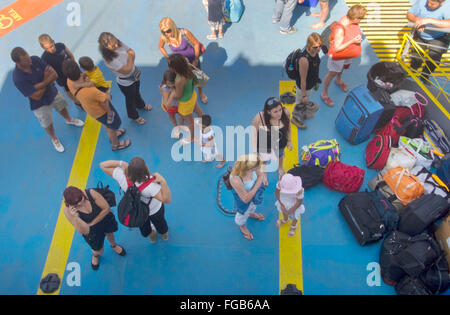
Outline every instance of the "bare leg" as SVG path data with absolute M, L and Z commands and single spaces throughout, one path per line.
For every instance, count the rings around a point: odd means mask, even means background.
M 198 104 L 197 102 L 194 109 L 195 114 L 196 112 L 197 117 L 202 117 L 204 114 L 203 110 L 202 110 Z
M 52 123 L 49 127 L 45 128 L 44 129 L 49 136 L 50 136 L 52 140 L 58 140 L 55 134 L 54 128 Z
M 117 133 L 116 131 L 109 128 L 105 126 L 104 127 L 107 133 L 108 137 L 110 141 L 113 146 L 117 146 L 119 143 Z
M 329 8 L 328 1 L 320 1 L 321 10 L 319 14 L 315 13 L 311 14 L 316 17 L 320 17 L 320 21 L 317 23 L 312 25 L 311 28 L 314 29 L 319 29 L 324 27 L 326 19 L 327 19 L 329 11 Z
M 69 113 L 67 109 L 68 108 L 66 108 L 62 109 L 59 113 L 66 121 L 66 122 L 70 122 L 71 120 L 70 114 Z
M 338 74 L 337 72 L 331 72 L 330 70 L 324 79 L 324 82 L 322 96 L 324 97 L 328 97 L 328 89 L 332 81 Z

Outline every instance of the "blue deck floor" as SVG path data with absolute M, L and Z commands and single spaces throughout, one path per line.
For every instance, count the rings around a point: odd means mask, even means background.
M 202 67 L 212 77 L 206 89 L 210 103 L 203 108 L 217 126 L 237 125 L 248 126 L 256 112 L 262 108 L 266 98 L 278 95 L 278 81 L 287 79 L 281 66 L 289 51 L 304 46 L 314 18 L 300 6 L 294 16 L 299 32 L 291 36 L 281 36 L 277 25 L 271 23 L 273 1 L 245 1 L 246 9 L 242 22 L 229 26 L 222 41 L 210 42 L 205 38 L 209 31 L 202 2 L 194 0 L 122 1 L 79 1 L 82 9 L 81 27 L 68 27 L 66 23 L 67 5 L 70 1 L 65 1 L 0 39 L 0 111 L 0 140 L 1 146 L 0 169 L 3 179 L 0 189 L 0 246 L 1 294 L 36 294 L 61 204 L 62 194 L 70 173 L 81 132 L 77 127 L 66 126 L 61 118 L 54 113 L 55 130 L 67 149 L 63 155 L 55 152 L 47 136 L 29 109 L 28 102 L 14 87 L 11 77 L 13 66 L 8 54 L 13 47 L 22 46 L 32 55 L 42 53 L 36 38 L 42 33 L 48 33 L 58 42 L 64 42 L 78 58 L 84 55 L 91 56 L 103 71 L 108 80 L 114 78 L 102 63 L 97 47 L 97 36 L 104 31 L 111 32 L 137 52 L 136 64 L 142 69 L 142 93 L 145 101 L 153 105 L 154 111 L 143 114 L 148 123 L 141 127 L 126 118 L 123 96 L 115 83 L 112 90 L 113 101 L 133 142 L 131 148 L 119 153 L 111 152 L 105 131 L 101 130 L 87 186 L 92 187 L 99 181 L 111 185 L 118 194 L 117 184 L 101 172 L 98 163 L 110 159 L 128 160 L 135 156 L 141 156 L 146 160 L 151 171 L 157 171 L 167 178 L 174 199 L 166 209 L 166 216 L 170 229 L 170 241 L 151 244 L 136 231 L 120 227 L 115 239 L 127 249 L 127 258 L 118 257 L 107 245 L 99 271 L 95 272 L 90 268 L 91 253 L 81 236 L 75 233 L 68 261 L 81 264 L 81 286 L 69 286 L 64 278 L 60 294 L 279 294 L 279 252 L 274 189 L 277 177 L 272 173 L 261 211 L 268 217 L 264 223 L 250 222 L 249 227 L 256 238 L 250 243 L 243 238 L 233 220 L 220 212 L 215 204 L 217 180 L 222 173 L 212 165 L 199 162 L 173 162 L 170 156 L 173 140 L 169 138 L 170 124 L 166 113 L 161 110 L 158 87 L 167 64 L 157 48 L 159 36 L 158 23 L 162 17 L 171 16 L 179 26 L 189 28 L 206 46 Z M 394 290 L 381 282 L 373 287 L 366 282 L 373 269 L 367 270 L 368 265 L 377 261 L 380 243 L 362 248 L 358 245 L 337 209 L 337 205 L 343 194 L 333 192 L 321 185 L 307 191 L 305 199 L 306 211 L 301 220 L 304 294 L 393 294 Z M 329 89 L 337 106 L 329 108 L 319 101 L 319 93 L 313 93 L 312 100 L 320 103 L 320 109 L 314 118 L 308 122 L 308 129 L 299 133 L 299 147 L 317 140 L 335 138 L 341 143 L 343 163 L 365 167 L 363 153 L 366 145 L 351 146 L 334 130 L 334 120 L 346 95 L 333 84 Z M 368 43 L 364 40 L 362 58 L 357 60 L 343 76 L 350 88 L 366 83 L 365 73 L 378 60 Z M 347 12 L 345 1 L 331 1 L 331 22 Z M 70 104 L 70 113 L 75 117 L 84 118 L 84 114 Z M 326 75 L 326 56 L 322 60 L 321 77 Z M 376 175 L 373 171 L 366 171 L 366 182 Z M 0 1 L 1 8 L 13 1 Z

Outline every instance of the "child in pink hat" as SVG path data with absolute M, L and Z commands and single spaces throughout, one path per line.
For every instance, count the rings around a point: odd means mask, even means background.
M 283 214 L 283 218 L 277 220 L 276 224 L 277 228 L 286 223 L 291 219 L 292 221 L 288 234 L 290 236 L 294 236 L 296 232 L 299 216 L 305 212 L 305 208 L 303 204 L 304 194 L 304 190 L 302 186 L 302 181 L 300 177 L 289 174 L 285 174 L 277 184 L 275 192 L 277 199 L 276 206 L 278 211 Z

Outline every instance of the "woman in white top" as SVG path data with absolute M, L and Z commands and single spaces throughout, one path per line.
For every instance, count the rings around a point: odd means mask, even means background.
M 163 240 L 167 240 L 169 235 L 168 226 L 164 216 L 165 209 L 163 205 L 171 202 L 171 192 L 166 181 L 160 174 L 156 173 L 151 174 L 143 159 L 135 156 L 129 163 L 122 161 L 117 161 L 111 160 L 100 163 L 101 169 L 107 174 L 112 177 L 117 181 L 124 192 L 128 189 L 129 183 L 139 186 L 149 179 L 153 180 L 147 187 L 142 190 L 141 195 L 141 201 L 149 205 L 150 214 L 148 219 L 144 225 L 140 228 L 141 234 L 145 237 L 149 237 L 151 242 L 155 242 L 157 236 L 156 232 L 160 233 Z M 152 224 L 156 230 L 152 229 Z
M 145 124 L 146 120 L 139 116 L 137 109 L 144 109 L 148 111 L 152 110 L 152 106 L 145 103 L 140 94 L 140 76 L 141 72 L 135 65 L 135 52 L 119 40 L 112 34 L 107 32 L 103 32 L 98 39 L 100 51 L 107 67 L 115 74 L 117 84 L 124 95 L 126 100 L 126 106 L 128 117 L 134 120 L 140 124 Z

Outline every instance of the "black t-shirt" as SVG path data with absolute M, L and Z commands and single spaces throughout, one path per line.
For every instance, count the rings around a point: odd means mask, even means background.
M 55 46 L 56 50 L 55 53 L 51 54 L 45 51 L 43 54 L 41 58 L 51 66 L 52 66 L 57 73 L 58 75 L 58 79 L 56 82 L 61 86 L 66 86 L 67 84 L 67 78 L 62 72 L 62 67 L 63 61 L 70 58 L 66 52 L 65 48 L 67 47 L 62 43 L 56 43 Z
M 309 64 L 306 82 L 306 90 L 309 90 L 313 88 L 319 81 L 319 75 L 320 59 L 317 53 L 315 57 L 310 56 L 306 49 L 302 52 L 302 56 L 299 58 L 299 62 L 302 57 L 308 58 L 307 59 Z M 300 74 L 297 81 L 296 79 L 297 88 L 301 88 L 301 84 L 300 86 L 301 81 Z

